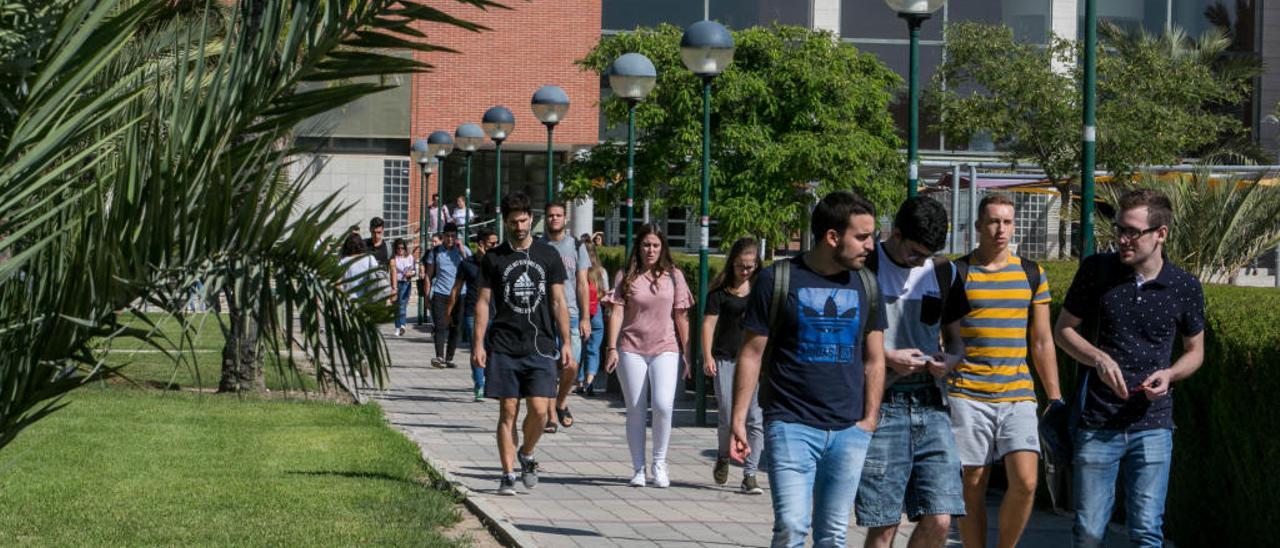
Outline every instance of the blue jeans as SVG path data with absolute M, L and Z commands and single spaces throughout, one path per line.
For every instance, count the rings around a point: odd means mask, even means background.
M 395 324 L 396 329 L 406 326 L 406 315 L 407 305 L 413 287 L 413 283 L 409 281 L 400 281 L 397 287 L 397 297 L 398 309 Z
M 882 527 L 899 524 L 903 512 L 914 522 L 926 515 L 965 515 L 961 463 L 953 434 L 950 412 L 942 404 L 942 393 L 934 386 L 910 391 L 889 389 L 880 408 L 880 420 L 869 447 L 854 509 L 858 525 L 864 527 Z
M 583 366 L 579 370 L 577 377 L 578 382 L 585 383 L 585 379 L 589 376 L 594 379 L 600 367 L 600 347 L 604 334 L 604 326 L 603 315 L 598 308 L 596 315 L 590 317 L 591 335 L 586 342 L 586 346 L 581 356 Z
M 856 493 L 871 435 L 855 426 L 839 430 L 823 430 L 800 424 L 774 420 L 765 424 L 765 450 L 770 456 L 768 467 L 774 516 L 772 547 L 803 547 L 812 521 L 814 548 L 845 547 L 849 515 Z
M 474 314 L 469 310 L 465 310 L 461 327 L 461 336 L 463 348 L 471 348 L 473 340 Z
M 1076 514 L 1073 530 L 1074 544 L 1077 548 L 1094 547 L 1102 544 L 1114 504 L 1117 474 L 1121 473 L 1126 495 L 1126 519 L 1131 547 L 1158 547 L 1164 544 L 1162 526 L 1173 445 L 1173 430 L 1159 429 L 1132 432 L 1082 429 L 1075 435 L 1074 482 Z

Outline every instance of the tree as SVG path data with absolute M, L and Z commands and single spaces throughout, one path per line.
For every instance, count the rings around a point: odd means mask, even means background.
M 852 188 L 884 208 L 894 205 L 905 192 L 905 171 L 889 106 L 900 79 L 873 56 L 840 42 L 829 33 L 788 26 L 743 29 L 733 33 L 737 47 L 733 63 L 714 82 L 712 113 L 712 184 L 711 217 L 717 220 L 722 243 L 747 234 L 784 242 L 811 202 L 803 193 L 806 183 L 817 181 L 821 192 Z M 606 37 L 579 63 L 583 68 L 604 74 L 614 59 L 626 52 L 640 52 L 652 59 L 658 71 L 657 87 L 637 111 L 636 195 L 659 200 L 663 205 L 687 205 L 699 202 L 701 178 L 701 81 L 681 64 L 679 50 L 682 29 L 665 25 Z M 590 194 L 604 204 L 619 204 L 625 197 L 625 142 L 598 145 L 570 166 L 566 194 L 572 197 Z M 608 125 L 626 124 L 627 106 L 622 100 L 608 96 L 601 104 Z
M 961 22 L 946 27 L 947 57 L 936 73 L 926 101 L 936 120 L 934 126 L 956 142 L 966 142 L 977 133 L 988 132 L 1000 151 L 1012 162 L 1035 162 L 1061 195 L 1059 256 L 1067 256 L 1071 198 L 1080 163 L 1081 90 L 1082 68 L 1074 62 L 1081 54 L 1078 43 L 1052 36 L 1046 46 L 1016 42 L 1009 27 Z M 1177 163 L 1186 155 L 1234 138 L 1247 130 L 1239 119 L 1215 108 L 1243 100 L 1255 67 L 1217 63 L 1230 42 L 1215 32 L 1193 41 L 1179 30 L 1156 37 L 1143 33 L 1129 34 L 1114 25 L 1102 23 L 1098 57 L 1098 165 L 1121 178 L 1129 178 L 1140 165 Z
M 436 49 L 423 41 L 422 25 L 445 24 L 478 31 L 482 28 L 421 4 L 384 0 L 240 3 L 233 7 L 224 40 L 211 34 L 218 24 L 168 25 L 161 16 L 176 3 L 165 0 L 60 0 L 7 3 L 0 11 L 16 24 L 0 30 L 0 239 L 0 399 L 0 448 L 25 428 L 60 407 L 60 397 L 107 370 L 95 341 L 103 337 L 134 337 L 166 350 L 176 345 L 151 329 L 129 326 L 119 316 L 149 305 L 170 311 L 184 326 L 189 323 L 174 295 L 201 281 L 211 295 L 230 285 L 250 298 L 242 312 L 260 327 L 265 348 L 287 352 L 279 367 L 296 370 L 295 348 L 316 364 L 321 380 L 344 377 L 363 383 L 382 384 L 389 358 L 376 324 L 391 317 L 388 305 L 354 297 L 343 288 L 344 282 L 368 286 L 374 279 L 344 280 L 344 268 L 332 251 L 334 225 L 346 209 L 333 197 L 305 208 L 298 201 L 309 179 L 288 180 L 285 168 L 301 150 L 291 145 L 290 132 L 299 121 L 386 88 L 376 84 L 347 82 L 353 76 L 424 71 L 429 67 L 373 48 Z M 301 82 L 333 83 L 325 88 L 300 91 Z M 244 265 L 255 265 L 257 276 L 237 275 Z M 482 8 L 496 5 L 484 0 L 459 0 Z M 157 31 L 146 47 L 136 38 Z

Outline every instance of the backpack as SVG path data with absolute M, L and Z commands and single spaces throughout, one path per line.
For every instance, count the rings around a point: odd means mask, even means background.
M 774 334 L 781 330 L 780 320 L 789 288 L 791 269 L 791 259 L 783 259 L 774 263 L 773 293 L 768 312 L 768 319 L 771 335 L 761 358 L 762 379 L 772 375 L 773 357 L 776 347 Z M 867 294 L 867 300 L 871 307 L 867 315 L 867 320 L 862 327 L 862 340 L 864 341 L 880 312 L 880 293 L 876 276 L 865 267 L 856 271 Z M 764 401 L 770 397 L 769 383 L 759 382 L 760 400 Z

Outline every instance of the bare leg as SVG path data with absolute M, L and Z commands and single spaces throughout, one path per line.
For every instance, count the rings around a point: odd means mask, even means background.
M 500 415 L 498 423 L 496 437 L 503 473 L 512 473 L 515 468 L 515 462 L 516 434 L 514 430 L 515 419 L 519 409 L 519 400 L 515 398 L 500 398 Z
M 908 543 L 908 548 L 942 548 L 945 544 L 950 527 L 951 515 L 944 514 L 942 515 L 926 515 L 922 516 Z
M 1007 454 L 1004 459 L 1008 477 L 1008 487 L 1000 508 L 998 546 L 1002 548 L 1013 548 L 1020 538 L 1029 520 L 1033 505 L 1038 475 L 1039 455 L 1032 451 L 1019 451 Z
M 559 384 L 557 397 L 554 401 L 556 408 L 563 410 L 568 407 L 567 398 L 576 382 L 578 370 L 578 364 L 571 367 L 565 367 L 560 370 Z M 553 408 L 550 417 L 555 417 Z M 569 425 L 574 424 L 571 419 Z
M 898 529 L 897 525 L 878 527 L 869 528 L 864 543 L 864 548 L 892 548 L 892 543 Z
M 527 414 L 523 423 L 524 443 L 521 448 L 523 454 L 528 455 L 532 454 L 542 434 L 546 421 L 546 410 L 549 406 L 550 402 L 549 398 L 529 397 L 526 401 Z
M 961 538 L 964 548 L 986 548 L 986 515 L 985 500 L 990 470 L 990 466 L 974 467 L 965 466 L 963 472 L 963 497 L 965 502 L 966 516 L 959 518 L 958 523 Z

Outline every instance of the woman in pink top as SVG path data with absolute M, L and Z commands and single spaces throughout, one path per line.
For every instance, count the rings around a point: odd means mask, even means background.
M 655 487 L 669 487 L 666 455 L 671 429 L 672 412 L 679 375 L 678 369 L 683 355 L 683 376 L 689 378 L 688 345 L 689 323 L 687 311 L 693 302 L 683 275 L 674 265 L 665 237 L 656 225 L 646 224 L 640 228 L 635 241 L 636 245 L 614 289 L 604 300 L 615 307 L 608 323 L 605 366 L 608 373 L 618 369 L 626 407 L 626 430 L 634 473 L 629 485 L 642 488 L 645 484 L 645 441 L 646 403 L 652 407 L 653 448 L 652 476 Z

